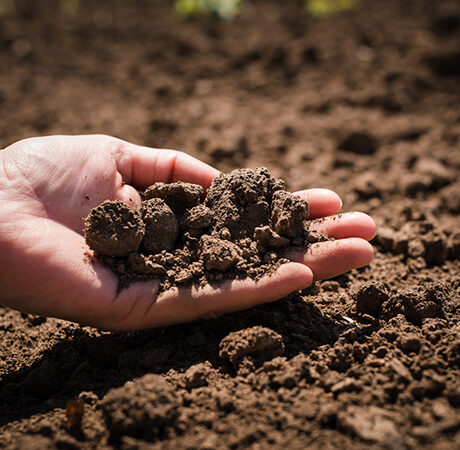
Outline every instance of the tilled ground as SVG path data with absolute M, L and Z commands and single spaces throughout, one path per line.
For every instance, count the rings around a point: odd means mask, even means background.
M 459 214 L 460 210 L 460 9 L 457 1 L 363 1 L 358 9 L 317 21 L 300 12 L 302 2 L 251 1 L 238 19 L 230 23 L 204 19 L 185 23 L 175 16 L 168 2 L 141 0 L 134 2 L 81 0 L 76 14 L 67 14 L 69 2 L 18 0 L 14 11 L 0 16 L 0 147 L 32 135 L 104 132 L 146 145 L 182 149 L 226 171 L 239 167 L 267 166 L 273 174 L 286 180 L 291 190 L 328 186 L 342 195 L 345 210 L 361 210 L 374 216 L 380 228 L 374 241 L 376 257 L 369 267 L 329 280 L 280 301 L 210 321 L 133 333 L 104 333 L 65 322 L 0 309 L 0 447 L 5 448 L 348 448 L 459 448 L 460 440 Z

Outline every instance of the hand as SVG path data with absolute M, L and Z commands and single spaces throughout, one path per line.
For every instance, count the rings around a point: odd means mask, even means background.
M 158 181 L 169 182 L 180 180 L 208 187 L 219 171 L 181 152 L 146 148 L 106 136 L 55 136 L 21 141 L 0 152 L 0 303 L 25 312 L 61 318 L 110 330 L 133 330 L 184 322 L 248 308 L 262 303 L 274 301 L 294 291 L 308 287 L 315 280 L 328 278 L 369 263 L 374 253 L 368 241 L 375 234 L 375 225 L 371 218 L 361 213 L 349 213 L 315 223 L 314 228 L 333 237 L 335 241 L 313 244 L 305 254 L 292 254 L 293 262 L 282 265 L 275 274 L 256 281 L 249 279 L 224 282 L 217 287 L 213 286 L 173 289 L 157 297 L 159 281 L 134 283 L 117 294 L 117 278 L 107 267 L 86 257 L 88 249 L 82 231 L 85 218 L 91 209 L 106 199 L 119 200 L 138 205 L 141 201 L 138 191 Z M 339 211 L 342 203 L 336 194 L 327 190 L 313 189 L 296 193 L 309 201 L 311 218 L 330 216 Z

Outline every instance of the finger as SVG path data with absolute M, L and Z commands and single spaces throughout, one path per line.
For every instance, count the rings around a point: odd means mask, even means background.
M 136 206 L 141 206 L 141 198 L 139 192 L 135 188 L 128 184 L 119 183 L 120 184 L 115 191 L 113 200 L 119 200 L 129 205 Z
M 209 187 L 212 181 L 220 172 L 201 161 L 191 156 L 179 151 L 164 149 L 155 149 L 136 145 L 119 140 L 119 144 L 112 147 L 111 151 L 116 160 L 118 170 L 121 174 L 124 182 L 132 185 L 138 189 L 144 189 L 156 182 L 162 182 L 169 183 L 177 181 L 182 181 L 202 185 L 205 189 Z
M 306 252 L 291 252 L 287 254 L 288 258 L 294 261 L 301 262 L 311 269 L 314 275 L 314 280 L 318 280 L 330 278 L 341 274 L 356 268 L 362 267 L 370 263 L 373 257 L 373 248 L 366 240 L 359 238 L 349 238 L 333 241 L 321 242 L 310 245 Z
M 342 206 L 342 202 L 339 196 L 333 191 L 326 189 L 310 189 L 296 192 L 293 194 L 300 196 L 308 202 L 309 206 L 309 218 L 312 219 L 332 215 L 338 213 Z
M 351 212 L 337 215 L 311 222 L 309 229 L 336 239 L 341 239 L 353 237 L 358 237 L 366 240 L 370 240 L 375 236 L 376 228 L 374 220 L 366 214 L 359 212 Z
M 189 288 L 174 288 L 160 295 L 157 299 L 153 300 L 151 283 L 138 283 L 130 289 L 136 290 L 137 302 L 130 315 L 117 325 L 108 328 L 118 331 L 135 330 L 153 327 L 182 323 L 204 318 L 212 318 L 229 312 L 247 309 L 263 303 L 273 302 L 297 290 L 303 289 L 312 284 L 313 274 L 306 266 L 296 263 L 282 264 L 275 273 L 257 280 L 248 279 L 227 281 L 214 286 L 208 285 L 202 287 L 196 286 Z

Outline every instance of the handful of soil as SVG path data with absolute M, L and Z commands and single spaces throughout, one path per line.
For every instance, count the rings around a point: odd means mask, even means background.
M 282 255 L 294 247 L 306 248 L 312 242 L 327 240 L 325 236 L 308 230 L 309 207 L 306 201 L 285 191 L 284 182 L 271 176 L 266 168 L 240 169 L 216 177 L 203 201 L 203 187 L 183 182 L 169 183 L 155 183 L 146 190 L 141 207 L 131 207 L 119 201 L 106 201 L 92 210 L 86 220 L 85 231 L 86 242 L 94 252 L 97 259 L 109 266 L 118 277 L 120 289 L 135 281 L 151 279 L 161 279 L 160 292 L 177 285 L 204 284 L 217 281 L 249 277 L 256 279 L 271 272 L 287 261 Z

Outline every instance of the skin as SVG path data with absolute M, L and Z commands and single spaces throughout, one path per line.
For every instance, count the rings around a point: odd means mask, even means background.
M 183 152 L 142 147 L 108 136 L 94 135 L 89 136 L 57 136 L 27 139 L 16 143 L 0 152 L 0 301 L 4 305 L 24 312 L 61 318 L 104 329 L 118 331 L 135 330 L 215 317 L 227 312 L 245 309 L 281 298 L 294 291 L 306 288 L 316 280 L 325 279 L 368 264 L 374 255 L 368 241 L 375 235 L 375 224 L 370 217 L 362 213 L 346 213 L 332 218 L 341 208 L 342 202 L 335 192 L 322 189 L 311 189 L 295 193 L 307 200 L 310 206 L 310 219 L 325 217 L 322 221 L 314 222 L 315 229 L 337 240 L 312 245 L 306 253 L 292 253 L 291 262 L 281 266 L 277 272 L 256 282 L 249 279 L 224 282 L 217 287 L 212 286 L 173 289 L 157 297 L 158 281 L 135 283 L 117 294 L 117 277 L 106 267 L 90 259 L 91 253 L 85 242 L 82 231 L 85 218 L 91 209 L 107 199 L 139 204 L 141 200 L 137 190 L 142 190 L 157 181 L 167 182 L 182 181 L 200 184 L 206 189 L 220 172 Z

